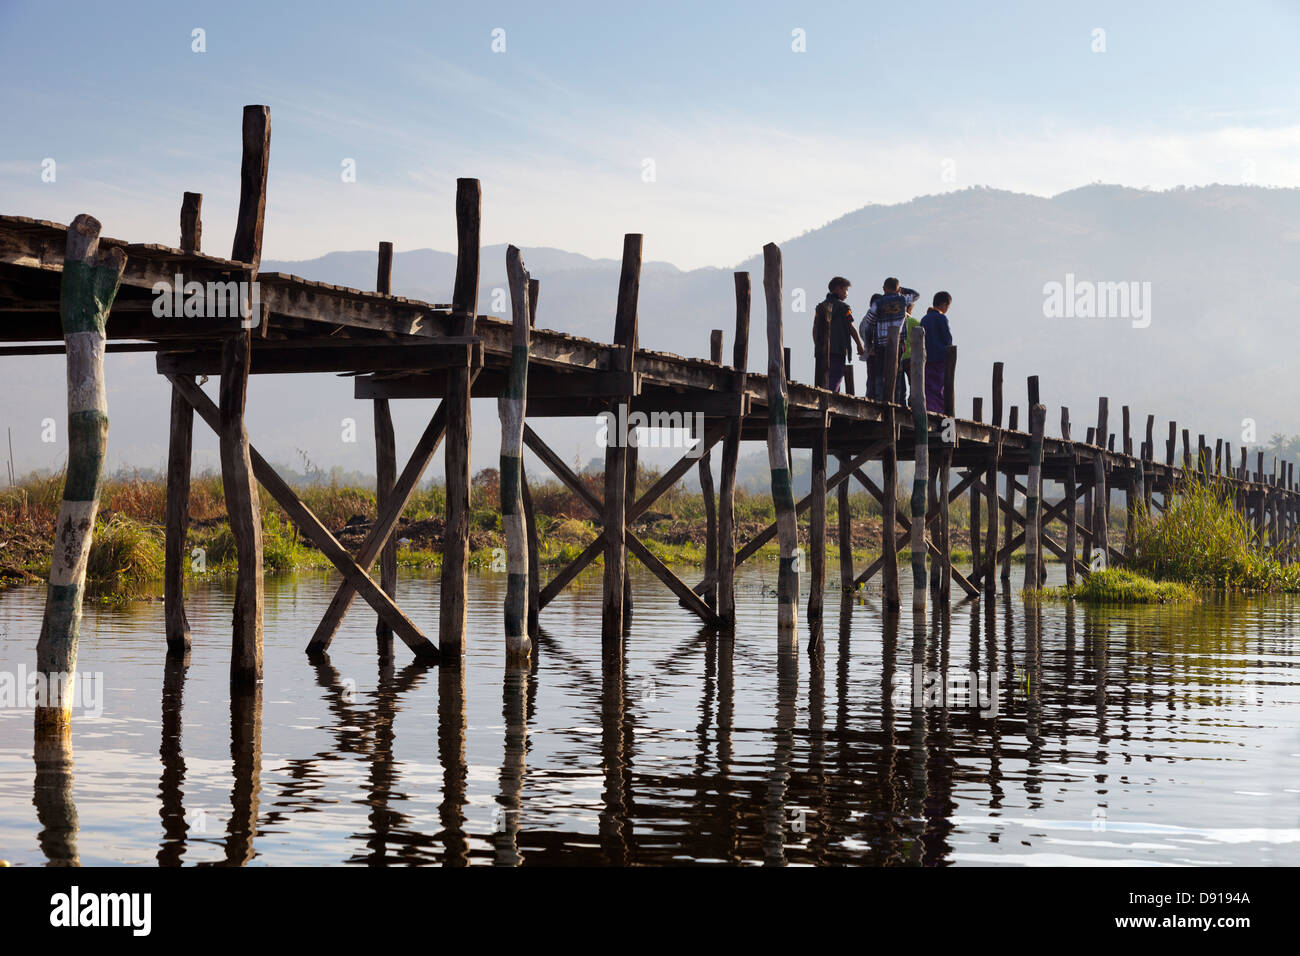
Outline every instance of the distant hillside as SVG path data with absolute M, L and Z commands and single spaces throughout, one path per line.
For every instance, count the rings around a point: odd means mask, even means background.
M 1298 326 L 1290 310 L 1300 291 L 1300 190 L 1225 185 L 1157 192 L 1094 184 L 1047 199 L 981 188 L 917 198 L 905 204 L 865 207 L 782 244 L 786 293 L 785 342 L 793 351 L 793 376 L 811 378 L 810 313 L 831 274 L 843 274 L 855 282 L 849 299 L 859 316 L 885 276 L 894 274 L 928 298 L 941 287 L 954 295 L 950 317 L 959 352 L 957 387 L 960 413 L 969 414 L 971 395 L 988 395 L 992 362 L 1006 362 L 1009 402 L 1024 403 L 1024 378 L 1038 373 L 1054 429 L 1061 404 L 1068 404 L 1077 423 L 1095 419 L 1097 395 L 1108 394 L 1113 405 L 1132 404 L 1135 417 L 1155 413 L 1162 430 L 1168 416 L 1238 443 L 1241 418 L 1255 418 L 1262 433 L 1297 430 L 1293 409 L 1300 395 L 1285 346 Z M 641 340 L 648 348 L 705 355 L 710 328 L 723 328 L 730 343 L 734 311 L 730 269 L 683 271 L 658 262 L 644 267 L 640 304 Z M 525 262 L 541 283 L 539 323 L 602 340 L 611 334 L 619 264 L 549 249 L 525 249 Z M 1124 318 L 1049 318 L 1044 315 L 1044 285 L 1064 281 L 1069 273 L 1078 281 L 1150 283 L 1150 327 L 1140 328 Z M 395 255 L 394 291 L 440 301 L 449 299 L 455 256 L 420 250 Z M 297 263 L 267 263 L 267 267 L 369 288 L 374 282 L 374 252 L 355 252 Z M 504 289 L 504 246 L 484 248 L 480 309 L 490 309 L 493 289 Z M 756 293 L 761 290 L 761 237 L 755 236 L 755 257 L 736 266 L 751 273 Z M 761 369 L 766 363 L 761 337 L 751 337 L 750 368 Z M 807 311 L 790 311 L 794 289 L 804 289 Z M 754 295 L 752 321 L 765 321 L 761 294 Z
M 1154 192 L 1093 184 L 1048 199 L 978 188 L 861 208 L 798 238 L 754 236 L 754 257 L 737 266 L 751 272 L 754 287 L 750 366 L 757 371 L 766 365 L 760 251 L 766 240 L 780 240 L 784 256 L 786 344 L 792 349 L 794 378 L 811 378 L 810 314 L 831 275 L 842 274 L 853 280 L 850 302 L 858 316 L 885 276 L 896 275 L 928 297 L 941 288 L 954 295 L 950 318 L 958 350 L 958 412 L 969 415 L 972 395 L 988 396 L 992 362 L 1006 362 L 1008 403 L 1024 404 L 1026 375 L 1039 374 L 1051 433 L 1056 433 L 1061 404 L 1070 405 L 1079 436 L 1096 415 L 1097 395 L 1110 396 L 1113 428 L 1119 428 L 1121 404 L 1131 404 L 1138 430 L 1149 412 L 1157 415 L 1157 439 L 1162 442 L 1169 416 L 1197 432 L 1240 444 L 1243 418 L 1255 419 L 1258 441 L 1299 432 L 1300 385 L 1289 350 L 1300 322 L 1291 310 L 1300 297 L 1300 190 L 1222 185 Z M 324 469 L 374 470 L 368 407 L 352 400 L 350 382 L 331 376 L 254 376 L 249 405 L 250 432 L 271 460 L 296 463 L 304 452 Z M 667 263 L 646 263 L 641 282 L 640 336 L 643 346 L 685 354 L 706 355 L 710 329 L 724 328 L 730 355 L 734 309 L 731 269 L 679 270 Z M 525 262 L 541 284 L 538 323 L 604 341 L 611 336 L 620 264 L 554 249 L 524 248 Z M 109 355 L 110 466 L 160 467 L 165 459 L 168 394 L 149 356 Z M 40 443 L 40 422 L 45 416 L 63 417 L 63 360 L 39 357 L 10 371 L 18 401 L 5 403 L 19 471 L 60 465 L 66 446 Z M 1046 284 L 1065 283 L 1068 274 L 1078 282 L 1149 282 L 1150 327 L 1136 329 L 1127 318 L 1048 318 L 1044 306 Z M 437 302 L 450 300 L 455 255 L 426 249 L 395 252 L 393 291 Z M 266 261 L 263 268 L 363 288 L 374 287 L 375 251 L 365 249 L 300 262 Z M 572 422 L 537 426 L 566 460 L 587 460 L 595 451 L 595 428 Z M 480 311 L 506 310 L 504 263 L 504 245 L 483 249 Z M 473 453 L 477 464 L 492 465 L 498 452 L 495 407 L 476 403 Z M 428 414 L 427 402 L 398 402 L 399 449 Z M 215 462 L 214 445 L 197 430 L 197 462 Z M 359 442 L 342 443 L 340 422 L 355 417 Z M 795 290 L 803 290 L 805 311 L 793 311 Z M 669 454 L 645 452 L 650 464 Z

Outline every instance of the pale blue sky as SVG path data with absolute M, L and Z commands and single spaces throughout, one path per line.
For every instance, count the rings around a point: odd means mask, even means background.
M 467 174 L 484 180 L 485 239 L 617 257 L 624 231 L 645 232 L 647 257 L 686 266 L 731 266 L 772 240 L 786 239 L 861 206 L 978 184 L 1048 195 L 1096 180 L 1157 188 L 1210 182 L 1300 185 L 1300 86 L 1296 62 L 1300 4 L 1255 0 L 1233 3 L 1005 3 L 995 13 L 960 2 L 807 5 L 757 2 L 710 4 L 135 3 L 113 4 L 0 2 L 0 56 L 8 79 L 0 93 L 0 211 L 68 221 L 81 210 L 97 214 L 109 236 L 174 243 L 181 191 L 204 192 L 206 249 L 228 254 L 237 194 L 240 110 L 245 103 L 266 103 L 272 110 L 272 155 L 265 256 L 302 259 L 335 249 L 372 249 L 381 238 L 403 247 L 454 248 L 453 180 Z M 206 30 L 206 53 L 191 52 L 193 28 Z M 56 160 L 57 181 L 41 182 L 41 162 Z M 341 182 L 341 163 L 356 161 L 357 182 Z M 806 53 L 791 50 L 795 29 L 806 31 Z M 491 51 L 495 28 L 505 30 L 505 53 Z M 1095 29 L 1104 30 L 1105 52 L 1093 52 Z M 654 161 L 654 182 L 643 180 L 646 160 Z

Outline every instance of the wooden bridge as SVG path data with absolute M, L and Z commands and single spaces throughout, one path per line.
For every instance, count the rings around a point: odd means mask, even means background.
M 521 440 L 590 510 L 603 529 L 578 558 L 543 585 L 538 560 L 538 535 L 524 469 L 503 467 L 502 504 L 512 585 L 505 608 L 509 656 L 526 659 L 540 613 L 596 557 L 603 558 L 603 636 L 620 642 L 632 602 L 625 569 L 629 553 L 643 563 L 704 623 L 727 628 L 734 622 L 734 568 L 775 537 L 781 542 L 780 633 L 793 640 L 800 567 L 797 515 L 807 511 L 810 541 L 808 618 L 822 618 L 828 495 L 839 496 L 840 585 L 849 591 L 881 574 L 886 605 L 899 605 L 897 554 L 911 545 L 915 605 L 927 601 L 927 560 L 934 566 L 936 601 L 1010 588 L 1012 552 L 1026 548 L 1025 584 L 1038 584 L 1044 551 L 1064 561 L 1068 578 L 1126 557 L 1135 512 L 1162 508 L 1190 473 L 1217 476 L 1266 541 L 1288 560 L 1293 556 L 1300 503 L 1290 462 L 1265 473 L 1262 451 L 1250 471 L 1245 449 L 1197 436 L 1171 422 L 1159 456 L 1153 415 L 1137 430 L 1125 405 L 1116 436 L 1107 398 L 1099 399 L 1096 423 L 1080 436 L 1062 407 L 1059 437 L 1048 436 L 1036 377 L 1030 377 L 1023 428 L 1018 407 L 1003 407 L 1003 363 L 993 365 L 987 422 L 981 397 L 973 398 L 971 418 L 958 417 L 952 399 L 956 348 L 945 356 L 949 406 L 943 415 L 924 411 L 924 362 L 913 361 L 912 409 L 790 381 L 783 339 L 781 255 L 775 244 L 764 249 L 767 374 L 749 374 L 751 276 L 736 272 L 733 345 L 725 362 L 722 331 L 714 331 L 708 360 L 651 351 L 637 345 L 641 236 L 625 236 L 612 343 L 597 342 L 536 326 L 540 286 L 513 248 L 508 255 L 512 320 L 478 314 L 480 184 L 472 179 L 457 180 L 458 260 L 449 304 L 428 303 L 390 294 L 391 244 L 381 243 L 373 292 L 259 271 L 270 139 L 269 110 L 244 108 L 241 199 L 230 259 L 201 251 L 201 195 L 184 194 L 179 248 L 102 238 L 88 215 L 69 226 L 12 216 L 0 216 L 0 337 L 4 356 L 68 352 L 70 395 L 102 391 L 102 351 L 156 351 L 158 370 L 172 385 L 166 528 L 166 631 L 169 650 L 183 652 L 191 642 L 182 590 L 194 412 L 219 435 L 224 493 L 238 555 L 231 679 L 256 682 L 262 671 L 262 555 L 258 485 L 272 496 L 344 577 L 307 650 L 324 652 L 358 593 L 378 614 L 381 639 L 396 633 L 422 661 L 458 664 L 464 651 L 469 534 L 471 397 L 500 397 L 504 464 L 519 461 Z M 373 402 L 380 514 L 359 552 L 349 553 L 250 443 L 244 423 L 248 375 L 331 372 L 353 376 L 356 398 Z M 629 411 L 703 413 L 703 443 L 638 495 L 634 486 L 637 452 L 622 424 L 611 430 L 602 496 L 595 495 L 526 424 L 527 418 L 591 417 L 621 407 Z M 438 447 L 445 444 L 446 524 L 437 643 L 396 604 L 395 525 Z M 670 486 L 697 468 L 707 501 L 709 553 L 704 579 L 692 585 L 654 556 L 633 525 Z M 742 441 L 768 442 L 778 522 L 748 542 L 737 542 L 734 515 L 737 462 Z M 853 481 L 862 484 L 883 507 L 882 556 L 863 569 L 853 565 L 848 490 Z M 400 399 L 439 399 L 405 467 L 398 472 L 389 402 Z M 51 586 L 74 588 L 77 619 L 94 508 L 89 526 L 68 538 L 62 516 Z M 76 626 L 49 621 L 37 657 L 45 671 L 75 663 Z M 949 503 L 969 495 L 972 565 L 959 569 L 951 560 Z M 197 283 L 207 292 L 200 315 L 157 315 L 159 299 Z M 795 503 L 790 478 L 790 448 L 812 451 L 812 491 Z M 87 269 L 121 275 L 116 293 L 88 298 L 77 291 Z M 921 475 L 908 508 L 895 499 L 898 461 L 916 460 Z M 102 477 L 102 435 L 70 444 L 69 474 L 99 444 L 92 500 Z M 1108 506 L 1113 490 L 1125 497 L 1129 533 L 1112 542 Z M 103 327 L 89 347 L 69 319 L 98 306 Z M 197 376 L 220 376 L 219 400 L 214 403 L 199 387 Z M 825 382 L 826 329 L 821 328 L 816 379 Z M 722 461 L 717 489 L 708 463 L 718 443 Z M 1060 500 L 1043 501 L 1044 481 L 1061 485 Z M 65 513 L 85 515 L 85 502 L 65 497 Z M 864 468 L 881 461 L 885 480 L 878 486 Z M 239 305 L 212 314 L 218 298 Z

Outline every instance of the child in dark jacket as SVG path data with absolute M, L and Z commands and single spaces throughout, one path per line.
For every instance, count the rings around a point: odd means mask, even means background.
M 926 361 L 925 365 L 926 405 L 928 411 L 943 414 L 945 409 L 946 352 L 953 342 L 947 315 L 952 299 L 948 292 L 942 290 L 934 295 L 932 306 L 922 319 L 920 324 L 925 334 Z

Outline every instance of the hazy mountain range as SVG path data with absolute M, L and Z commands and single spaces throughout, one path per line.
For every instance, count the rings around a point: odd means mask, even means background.
M 862 208 L 796 238 L 754 236 L 755 257 L 736 266 L 751 273 L 753 292 L 750 368 L 766 366 L 761 247 L 770 238 L 780 242 L 784 257 L 786 345 L 793 349 L 793 376 L 806 382 L 811 376 L 810 314 L 833 274 L 851 279 L 850 303 L 859 317 L 887 274 L 929 297 L 939 288 L 952 292 L 951 324 L 958 351 L 958 414 L 969 415 L 972 395 L 988 396 L 992 362 L 1006 362 L 1008 403 L 1024 404 L 1026 375 L 1039 374 L 1051 433 L 1057 433 L 1060 404 L 1070 405 L 1078 435 L 1096 416 L 1097 395 L 1110 396 L 1112 429 L 1119 430 L 1119 406 L 1130 404 L 1137 430 L 1155 413 L 1159 450 L 1171 416 L 1198 433 L 1240 444 L 1243 418 L 1254 418 L 1261 443 L 1272 433 L 1300 431 L 1294 411 L 1300 391 L 1289 352 L 1297 322 L 1289 312 L 1300 291 L 1300 190 L 1221 185 L 1157 192 L 1096 184 L 1048 198 L 977 188 Z M 351 383 L 331 376 L 254 376 L 248 412 L 252 439 L 272 461 L 371 471 L 374 467 L 369 408 L 351 399 Z M 685 354 L 706 355 L 710 328 L 725 329 L 724 355 L 730 356 L 734 318 L 732 269 L 707 268 L 684 272 L 662 261 L 642 266 L 639 337 L 644 347 Z M 611 336 L 620 263 L 547 248 L 523 248 L 525 263 L 541 284 L 538 324 L 600 340 Z M 166 457 L 167 393 L 150 356 L 109 356 L 110 465 L 158 466 Z M 19 470 L 60 465 L 65 447 L 40 444 L 40 419 L 64 417 L 62 359 L 10 362 L 5 408 Z M 395 252 L 393 292 L 435 302 L 450 301 L 455 254 L 425 249 Z M 1072 292 L 1071 303 L 1086 307 L 1086 283 L 1133 283 L 1144 313 L 1110 317 L 1048 317 L 1050 282 Z M 265 261 L 262 268 L 365 289 L 375 285 L 375 250 L 338 252 L 301 262 Z M 479 310 L 506 313 L 504 245 L 483 248 Z M 565 458 L 586 462 L 595 452 L 595 428 L 568 423 L 539 427 Z M 495 406 L 476 402 L 473 452 L 477 463 L 493 467 L 498 453 Z M 394 403 L 400 455 L 431 410 L 425 402 Z M 215 444 L 196 427 L 197 461 L 216 464 Z M 342 442 L 340 422 L 356 418 L 358 442 Z

